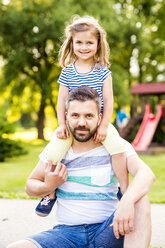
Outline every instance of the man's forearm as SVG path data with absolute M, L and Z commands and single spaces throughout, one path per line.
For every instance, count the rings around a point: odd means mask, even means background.
M 113 223 L 111 226 L 113 226 L 114 232 L 116 238 L 119 238 L 119 233 L 122 235 L 127 234 L 130 232 L 134 230 L 134 219 L 135 203 L 139 200 L 145 195 L 146 195 L 155 179 L 154 175 L 148 166 L 145 165 L 137 155 L 134 155 L 128 158 L 127 159 L 127 166 L 128 170 L 133 177 L 132 181 L 129 185 L 125 193 L 119 202 L 117 209 L 115 213 Z
M 35 179 L 28 179 L 26 185 L 26 189 L 25 187 L 26 192 L 29 196 L 38 197 L 42 197 L 47 195 L 51 193 L 50 190 L 47 189 L 45 185 L 45 182 L 40 181 Z
M 133 200 L 134 204 L 136 202 L 142 197 L 146 194 L 147 194 L 151 186 L 154 181 L 154 176 L 150 175 L 148 175 L 148 178 L 144 177 L 144 175 L 142 171 L 139 171 L 136 176 L 132 181 L 129 186 L 125 194 L 125 197 L 128 197 Z
M 149 167 L 145 165 L 143 161 L 139 158 L 137 159 L 140 161 L 133 161 L 135 160 L 128 162 L 128 165 L 128 169 L 134 178 L 133 179 L 128 187 L 128 188 L 125 194 L 124 193 L 124 198 L 128 198 L 132 200 L 135 203 L 137 201 L 146 194 L 147 194 L 153 183 L 155 179 L 155 176 Z M 138 162 L 140 167 L 141 162 L 143 165 L 139 170 L 138 169 L 134 176 L 134 171 L 132 171 L 131 164 L 129 164 L 129 163 Z

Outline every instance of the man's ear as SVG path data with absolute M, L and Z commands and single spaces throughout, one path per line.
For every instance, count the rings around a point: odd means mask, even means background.
M 99 116 L 98 127 L 100 125 L 102 117 L 102 114 L 100 112 Z
M 65 116 L 67 119 L 67 112 L 65 112 Z

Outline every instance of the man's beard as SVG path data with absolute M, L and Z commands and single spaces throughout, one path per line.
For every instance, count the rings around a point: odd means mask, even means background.
M 91 130 L 89 129 L 84 126 L 79 126 L 73 129 L 71 128 L 69 124 L 68 125 L 69 129 L 72 135 L 77 141 L 82 142 L 86 142 L 90 140 L 96 132 L 96 131 L 98 127 L 97 125 L 93 130 L 89 131 Z M 76 133 L 76 130 L 80 130 L 87 131 L 89 132 L 86 134 Z

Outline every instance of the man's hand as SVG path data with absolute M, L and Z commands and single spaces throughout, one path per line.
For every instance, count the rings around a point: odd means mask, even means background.
M 57 128 L 56 133 L 57 138 L 61 139 L 65 139 L 69 137 L 69 132 L 66 125 L 64 124 L 61 125 Z
M 97 129 L 96 134 L 95 132 L 94 138 L 95 142 L 99 142 L 97 143 L 104 141 L 105 137 L 106 139 L 107 131 L 107 126 L 105 126 L 101 124 L 100 125 Z
M 120 201 L 117 209 L 114 216 L 113 223 L 109 226 L 113 227 L 115 237 L 118 239 L 119 239 L 119 234 L 124 235 L 129 233 L 133 231 L 134 229 L 134 206 L 133 202 L 129 201 L 126 199 L 124 199 L 124 195 L 123 197 Z
M 45 181 L 44 179 L 45 184 L 45 188 L 47 188 L 47 190 L 51 192 L 55 190 L 55 189 L 66 181 L 68 176 L 68 172 L 66 166 L 58 161 L 57 165 L 53 165 L 51 161 L 49 161 L 46 166 L 45 169 Z

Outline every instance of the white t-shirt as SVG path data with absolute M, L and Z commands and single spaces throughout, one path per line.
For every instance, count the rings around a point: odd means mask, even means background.
M 65 157 L 61 162 L 67 166 L 68 172 L 68 176 L 67 180 L 64 184 L 60 185 L 56 191 L 57 199 L 57 209 L 56 216 L 57 224 L 76 225 L 86 224 L 101 223 L 109 217 L 114 211 L 116 209 L 118 200 L 117 201 L 118 182 L 111 165 L 111 159 L 110 155 L 103 146 L 100 146 L 87 152 L 79 153 L 74 153 L 72 148 L 69 149 Z M 132 146 L 126 140 L 126 156 L 128 157 L 136 153 Z M 44 162 L 46 161 L 45 152 L 46 147 L 39 157 Z

